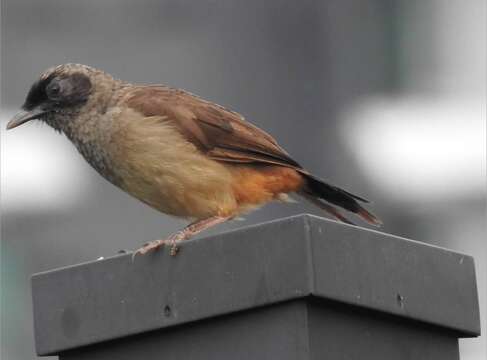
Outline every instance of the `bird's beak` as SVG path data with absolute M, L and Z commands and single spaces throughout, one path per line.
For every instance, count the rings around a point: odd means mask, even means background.
M 46 113 L 47 111 L 37 108 L 30 111 L 22 111 L 16 114 L 8 123 L 6 129 L 9 130 L 19 126 L 31 120 L 36 119 L 37 119 Z

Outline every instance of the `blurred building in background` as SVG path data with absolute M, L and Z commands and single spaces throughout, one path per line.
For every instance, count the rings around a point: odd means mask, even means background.
M 383 231 L 475 255 L 483 319 L 485 314 L 486 246 L 486 158 L 485 81 L 486 5 L 484 0 L 381 0 L 273 1 L 107 0 L 66 1 L 4 0 L 2 5 L 1 120 L 1 172 L 2 220 L 1 265 L 2 289 L 2 359 L 34 359 L 33 336 L 29 277 L 32 273 L 112 255 L 120 249 L 132 249 L 149 240 L 162 237 L 184 225 L 141 204 L 103 180 L 81 158 L 68 141 L 45 126 L 33 123 L 5 134 L 5 123 L 21 104 L 31 84 L 42 70 L 59 63 L 76 62 L 98 67 L 130 82 L 163 83 L 185 89 L 245 114 L 246 118 L 273 134 L 298 162 L 334 183 L 373 200 L 373 209 L 384 221 Z M 273 204 L 248 216 L 245 221 L 219 227 L 214 232 L 303 212 L 321 213 L 305 204 Z M 461 360 L 485 359 L 485 337 L 461 342 Z

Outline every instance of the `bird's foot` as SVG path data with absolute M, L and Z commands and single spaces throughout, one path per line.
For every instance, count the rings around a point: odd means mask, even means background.
M 170 255 L 175 256 L 178 252 L 179 248 L 178 243 L 182 241 L 190 238 L 194 235 L 208 228 L 226 221 L 232 218 L 232 216 L 215 216 L 209 218 L 197 221 L 187 226 L 182 230 L 175 233 L 166 239 L 164 240 L 156 240 L 148 243 L 134 252 L 132 256 L 132 261 L 137 254 L 145 254 L 151 250 L 155 250 L 159 248 L 164 245 L 170 245 Z
M 186 239 L 187 238 L 186 231 L 182 230 L 175 233 L 165 240 L 170 247 L 170 254 L 171 256 L 175 256 L 178 252 L 179 250 L 178 243 Z
M 155 240 L 147 243 L 137 250 L 132 254 L 132 260 L 139 254 L 144 255 L 150 251 L 157 250 L 163 246 L 170 246 L 170 256 L 174 256 L 178 253 L 179 249 L 177 245 L 178 243 L 186 238 L 186 234 L 182 231 L 180 231 L 163 240 Z
M 139 254 L 143 255 L 152 250 L 156 250 L 163 246 L 167 244 L 167 240 L 154 240 L 145 244 L 134 252 L 133 251 L 132 257 L 132 261 L 133 261 L 135 257 Z

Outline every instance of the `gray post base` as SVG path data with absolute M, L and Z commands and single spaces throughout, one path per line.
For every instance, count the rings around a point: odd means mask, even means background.
M 458 338 L 477 336 L 480 332 L 477 294 L 473 259 L 468 256 L 432 246 L 307 215 L 276 221 L 185 243 L 177 257 L 171 257 L 165 250 L 131 259 L 129 254 L 34 275 L 32 279 L 36 344 L 39 355 L 59 354 L 61 360 L 142 359 L 300 359 L 448 360 L 459 359 Z

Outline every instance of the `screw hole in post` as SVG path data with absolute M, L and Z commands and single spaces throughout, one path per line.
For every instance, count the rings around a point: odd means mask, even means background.
M 164 308 L 164 316 L 169 317 L 170 317 L 172 312 L 170 306 L 168 305 L 167 304 Z
M 398 293 L 396 296 L 396 300 L 398 305 L 400 308 L 404 308 L 404 297 L 400 294 Z

